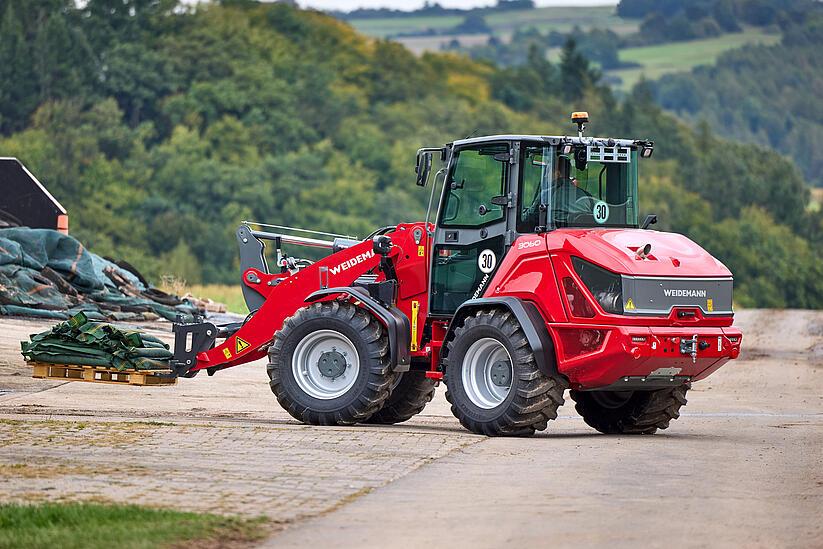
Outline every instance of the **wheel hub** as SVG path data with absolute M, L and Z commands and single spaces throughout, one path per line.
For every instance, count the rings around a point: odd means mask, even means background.
M 336 348 L 331 349 L 333 350 L 322 353 L 318 362 L 318 368 L 321 374 L 326 378 L 335 379 L 343 374 L 348 366 L 345 355 L 338 352 Z
M 360 369 L 360 358 L 355 346 L 347 336 L 335 330 L 321 329 L 307 334 L 296 346 L 292 356 L 292 374 L 299 388 L 310 397 L 325 400 L 337 398 L 343 395 L 353 387 L 359 375 Z
M 505 361 L 497 361 L 491 366 L 490 373 L 492 382 L 495 386 L 502 387 L 509 387 L 511 384 L 511 365 Z
M 497 407 L 505 401 L 510 393 L 513 377 L 512 360 L 504 345 L 496 339 L 490 338 L 481 338 L 470 345 L 464 357 L 462 367 L 462 378 L 463 386 L 470 401 L 475 405 L 484 409 L 491 409 Z

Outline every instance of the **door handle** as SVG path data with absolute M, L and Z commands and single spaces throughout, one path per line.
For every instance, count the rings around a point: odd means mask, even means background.
M 446 231 L 445 234 L 445 242 L 457 242 L 459 237 L 459 232 L 457 231 Z

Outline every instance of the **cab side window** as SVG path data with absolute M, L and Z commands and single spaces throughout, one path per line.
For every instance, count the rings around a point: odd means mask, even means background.
M 441 222 L 441 226 L 458 227 L 476 227 L 499 221 L 504 217 L 503 207 L 491 203 L 492 197 L 504 194 L 508 168 L 508 162 L 495 159 L 495 155 L 507 153 L 508 147 L 504 144 L 493 144 L 459 151 L 450 182 L 450 190 L 446 197 Z

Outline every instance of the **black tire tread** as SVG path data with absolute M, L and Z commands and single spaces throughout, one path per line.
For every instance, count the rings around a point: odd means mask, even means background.
M 672 420 L 679 418 L 681 408 L 687 403 L 686 394 L 691 386 L 687 383 L 677 387 L 645 392 L 636 392 L 625 406 L 615 409 L 611 409 L 601 406 L 595 401 L 590 392 L 580 391 L 571 391 L 570 396 L 576 402 L 575 408 L 587 424 L 603 434 L 633 434 L 638 435 L 653 434 L 657 431 L 668 428 Z
M 352 304 L 335 300 L 317 303 L 300 309 L 293 315 L 285 320 L 281 329 L 277 331 L 269 351 L 269 363 L 267 370 L 270 380 L 270 387 L 282 407 L 294 418 L 305 423 L 315 425 L 350 425 L 364 420 L 380 409 L 388 397 L 396 374 L 392 373 L 389 361 L 389 343 L 382 326 L 372 315 Z M 343 321 L 357 330 L 369 349 L 368 380 L 365 390 L 352 402 L 344 408 L 332 412 L 312 410 L 310 407 L 294 398 L 284 389 L 280 361 L 280 357 L 285 341 L 298 326 L 307 321 L 319 318 L 332 318 Z
M 410 371 L 399 375 L 403 376 L 398 385 L 393 390 L 381 409 L 368 418 L 364 423 L 379 424 L 394 424 L 403 422 L 420 413 L 433 398 L 436 390 L 437 381 L 425 377 L 425 371 Z
M 514 315 L 506 309 L 495 308 L 491 309 L 480 309 L 473 315 L 468 315 L 454 331 L 454 336 L 446 343 L 448 352 L 443 360 L 444 378 L 447 388 L 445 396 L 451 407 L 452 412 L 465 428 L 475 433 L 490 436 L 529 436 L 540 430 L 545 430 L 550 420 L 557 419 L 557 409 L 564 404 L 564 392 L 568 387 L 568 381 L 560 375 L 546 376 L 538 369 L 535 357 L 522 328 Z M 483 325 L 494 326 L 507 336 L 514 351 L 512 359 L 517 365 L 517 376 L 518 382 L 515 396 L 505 413 L 493 421 L 481 422 L 465 416 L 454 403 L 454 396 L 448 388 L 448 380 L 451 373 L 449 358 L 455 342 L 470 328 Z M 458 370 L 461 366 L 455 365 Z

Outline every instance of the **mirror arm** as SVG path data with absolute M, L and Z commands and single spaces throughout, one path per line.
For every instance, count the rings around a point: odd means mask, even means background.
M 435 173 L 427 209 L 426 213 L 425 222 L 425 226 L 428 234 L 429 220 L 434 196 L 437 186 L 438 177 L 443 176 L 444 178 L 447 170 L 445 166 Z
M 649 226 L 657 223 L 658 221 L 658 216 L 655 214 L 648 214 L 645 218 L 640 227 L 642 229 L 648 229 Z

